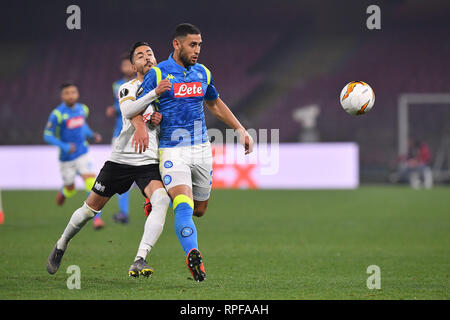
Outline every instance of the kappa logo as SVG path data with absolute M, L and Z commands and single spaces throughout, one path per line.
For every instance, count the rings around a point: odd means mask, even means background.
M 170 80 L 175 78 L 176 77 L 171 74 L 168 74 L 166 78 L 167 79 L 169 79 Z
M 94 188 L 100 192 L 104 192 L 105 190 L 105 186 L 104 186 L 100 183 L 99 182 L 95 182 Z
M 176 98 L 197 97 L 201 97 L 203 96 L 203 92 L 202 87 L 200 82 L 194 82 L 190 83 L 175 83 L 173 84 L 174 90 L 174 97 Z

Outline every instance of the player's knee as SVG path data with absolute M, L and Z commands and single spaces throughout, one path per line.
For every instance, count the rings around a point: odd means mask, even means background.
M 101 211 L 105 204 L 107 200 L 105 201 L 104 199 L 94 192 L 91 192 L 87 198 L 85 202 L 85 205 L 87 205 L 89 209 L 90 209 L 97 213 Z
M 85 201 L 81 209 L 82 209 L 83 213 L 90 218 L 93 218 L 96 214 L 100 213 L 100 209 L 98 210 L 97 210 L 93 208 Z
M 166 209 L 166 211 L 170 203 L 170 198 L 164 188 L 159 188 L 154 191 L 150 199 L 153 208 L 158 207 L 162 207 Z

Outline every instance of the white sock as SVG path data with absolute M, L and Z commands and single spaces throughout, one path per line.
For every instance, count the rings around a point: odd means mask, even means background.
M 101 211 L 96 211 L 91 208 L 84 202 L 83 206 L 79 208 L 74 212 L 67 225 L 61 237 L 57 243 L 57 248 L 62 250 L 66 249 L 69 242 L 81 229 L 86 223 L 88 221 L 93 218 L 96 214 Z
M 146 221 L 143 234 L 135 260 L 136 262 L 141 256 L 144 260 L 151 249 L 157 241 L 163 230 L 164 225 L 167 211 L 170 202 L 170 198 L 164 188 L 159 188 L 153 192 L 150 201 L 152 206 L 152 210 Z

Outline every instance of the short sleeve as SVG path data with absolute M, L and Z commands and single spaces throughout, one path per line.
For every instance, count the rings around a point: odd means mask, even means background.
M 86 104 L 82 104 L 82 106 L 85 117 L 86 119 L 89 115 L 89 109 L 87 105 Z
M 127 100 L 136 100 L 135 92 L 133 92 L 132 88 L 126 84 L 125 84 L 121 86 L 118 91 L 117 96 L 119 103 L 120 104 Z
M 59 125 L 58 120 L 58 118 L 54 111 L 50 114 L 50 115 L 47 123 L 45 129 L 44 134 L 49 135 L 54 135 L 56 131 L 57 126 Z
M 217 90 L 214 85 L 212 75 L 210 75 L 210 82 L 207 88 L 204 98 L 204 100 L 214 100 L 218 98 L 219 96 L 219 94 Z

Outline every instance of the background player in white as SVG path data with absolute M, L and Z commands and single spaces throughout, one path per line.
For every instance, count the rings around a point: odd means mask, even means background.
M 98 175 L 91 192 L 84 204 L 74 212 L 66 228 L 48 257 L 47 264 L 47 269 L 50 274 L 56 273 L 69 242 L 87 222 L 97 214 L 114 194 L 126 192 L 135 181 L 144 195 L 149 198 L 152 205 L 152 210 L 145 223 L 144 232 L 134 263 L 130 266 L 129 275 L 134 277 L 141 275 L 148 276 L 153 273 L 153 269 L 147 265 L 145 258 L 161 234 L 170 200 L 161 181 L 158 165 L 158 141 L 156 128 L 151 128 L 146 125 L 139 113 L 146 109 L 144 114 L 155 124 L 161 120 L 160 114 L 152 111 L 153 107 L 149 104 L 172 87 L 168 80 L 162 82 L 154 89 L 136 102 L 136 94 L 144 75 L 156 62 L 152 50 L 147 43 L 139 42 L 134 45 L 130 54 L 130 59 L 137 72 L 137 78 L 121 86 L 119 93 L 120 106 L 123 117 L 123 128 L 115 143 L 109 160 L 105 164 Z M 140 130 L 145 130 L 145 135 L 150 137 L 147 143 L 149 148 L 136 153 L 134 144 L 136 140 L 134 133 Z

